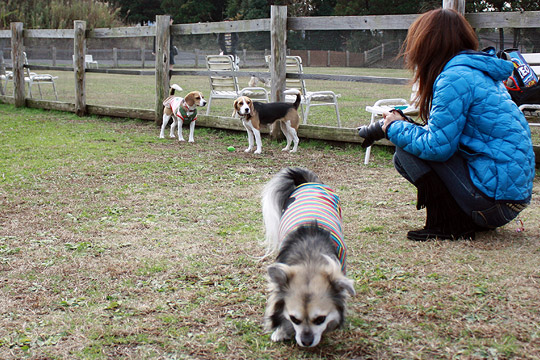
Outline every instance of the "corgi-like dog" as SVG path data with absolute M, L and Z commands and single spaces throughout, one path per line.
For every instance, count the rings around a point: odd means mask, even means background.
M 202 93 L 198 91 L 193 91 L 189 93 L 183 98 L 174 96 L 175 90 L 182 91 L 182 88 L 176 84 L 172 84 L 168 96 L 163 102 L 164 107 L 162 124 L 159 138 L 165 138 L 165 129 L 170 119 L 174 119 L 170 129 L 170 137 L 175 138 L 175 129 L 178 125 L 178 140 L 182 142 L 185 140 L 182 134 L 182 128 L 185 121 L 189 121 L 190 129 L 188 141 L 192 143 L 194 140 L 194 131 L 197 118 L 197 107 L 201 107 L 206 105 L 206 101 Z
M 272 332 L 271 340 L 277 342 L 295 337 L 297 344 L 303 347 L 313 347 L 319 344 L 323 334 L 340 326 L 344 322 L 347 297 L 355 295 L 354 282 L 345 276 L 347 250 L 343 239 L 341 210 L 339 196 L 328 186 L 323 184 L 315 173 L 303 168 L 284 168 L 265 185 L 262 194 L 262 213 L 266 232 L 267 254 L 278 251 L 276 262 L 267 269 L 269 284 L 269 293 L 265 315 L 265 328 Z

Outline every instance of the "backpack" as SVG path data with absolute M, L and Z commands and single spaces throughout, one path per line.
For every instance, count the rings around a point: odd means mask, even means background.
M 497 53 L 499 58 L 511 61 L 514 65 L 513 74 L 504 83 L 513 100 L 518 106 L 524 104 L 540 104 L 540 85 L 538 77 L 517 49 L 506 49 Z M 488 52 L 492 52 L 494 50 L 489 49 Z

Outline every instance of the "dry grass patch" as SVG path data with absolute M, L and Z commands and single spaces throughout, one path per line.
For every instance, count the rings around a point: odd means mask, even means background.
M 77 117 L 69 114 L 0 106 L 0 322 L 0 358 L 103 359 L 109 358 L 230 359 L 461 358 L 540 358 L 540 303 L 539 182 L 536 178 L 532 205 L 520 215 L 527 231 L 517 234 L 514 222 L 494 232 L 480 234 L 475 241 L 413 243 L 405 239 L 406 230 L 423 225 L 424 213 L 414 210 L 415 191 L 391 166 L 391 153 L 377 148 L 370 166 L 362 166 L 363 152 L 359 146 L 301 140 L 298 154 L 283 154 L 280 145 L 265 138 L 262 156 L 242 153 L 247 141 L 245 134 L 197 128 L 194 145 L 156 138 L 160 130 L 146 122 Z M 260 243 L 263 236 L 259 191 L 275 172 L 290 165 L 308 167 L 336 189 L 342 198 L 349 257 L 349 276 L 356 281 L 357 296 L 351 300 L 345 327 L 326 336 L 319 347 L 307 351 L 291 343 L 273 344 L 261 326 L 265 303 L 265 269 L 270 260 L 258 261 L 264 250 Z M 225 149 L 232 144 L 239 150 L 231 153 Z

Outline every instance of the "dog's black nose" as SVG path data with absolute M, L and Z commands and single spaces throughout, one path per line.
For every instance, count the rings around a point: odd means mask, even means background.
M 306 331 L 301 333 L 301 341 L 303 346 L 308 347 L 312 345 L 314 341 L 314 337 L 312 332 L 310 331 Z

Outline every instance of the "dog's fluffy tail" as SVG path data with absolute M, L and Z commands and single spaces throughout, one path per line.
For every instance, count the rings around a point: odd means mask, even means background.
M 170 88 L 170 92 L 169 93 L 170 95 L 174 95 L 175 94 L 175 90 L 181 91 L 183 90 L 180 86 L 176 84 L 172 84 Z
M 298 109 L 299 106 L 301 101 L 301 92 L 299 89 L 293 88 L 284 91 L 284 94 L 296 94 L 296 99 L 293 105 L 294 105 L 295 109 Z
M 262 193 L 262 207 L 263 219 L 265 227 L 265 237 L 267 249 L 265 257 L 279 248 L 279 231 L 281 214 L 286 207 L 291 194 L 300 184 L 312 182 L 320 183 L 318 176 L 308 169 L 297 167 L 291 167 L 283 169 L 272 178 L 265 186 Z

